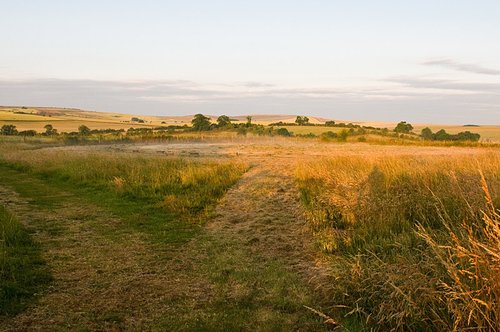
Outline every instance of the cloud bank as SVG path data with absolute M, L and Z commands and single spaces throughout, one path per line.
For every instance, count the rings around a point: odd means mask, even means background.
M 135 114 L 180 115 L 202 113 L 215 115 L 224 114 L 234 115 L 255 114 L 303 114 L 349 120 L 409 121 L 418 122 L 500 124 L 500 83 L 467 82 L 416 77 L 394 77 L 375 82 L 369 87 L 348 88 L 328 87 L 319 88 L 299 87 L 282 87 L 264 82 L 237 82 L 229 84 L 205 84 L 184 80 L 144 81 L 129 81 L 125 82 L 113 81 L 44 79 L 34 80 L 0 80 L 0 105 L 16 105 L 70 107 L 92 110 Z

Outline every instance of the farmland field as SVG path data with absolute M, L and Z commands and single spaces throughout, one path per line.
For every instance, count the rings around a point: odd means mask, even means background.
M 466 241 L 459 225 L 472 220 L 492 220 L 492 227 L 498 227 L 494 209 L 500 205 L 500 154 L 496 148 L 435 147 L 373 145 L 358 143 L 332 143 L 282 138 L 255 138 L 235 137 L 228 140 L 214 139 L 202 142 L 58 146 L 9 142 L 0 146 L 0 204 L 28 233 L 47 277 L 41 289 L 24 298 L 22 307 L 14 314 L 6 310 L 0 313 L 3 327 L 8 330 L 49 328 L 152 330 L 253 330 L 256 325 L 262 330 L 327 330 L 335 327 L 354 331 L 370 328 L 435 329 L 498 323 L 498 290 L 492 279 L 498 272 L 498 256 L 485 256 L 482 247 L 498 254 L 495 230 L 461 246 L 480 259 L 475 267 L 482 271 L 480 284 L 458 277 L 464 284 L 457 284 L 445 268 L 447 259 L 466 271 L 469 267 L 443 251 L 440 262 L 424 243 L 447 243 L 446 232 L 454 232 L 458 240 Z M 437 281 L 446 283 L 457 293 L 467 290 L 473 299 L 487 303 L 490 309 L 470 307 L 468 300 L 457 295 L 452 302 L 443 288 L 435 287 Z M 416 278 L 399 278 L 410 273 Z M 489 197 L 482 189 L 487 184 Z M 468 325 L 464 317 L 473 317 Z
M 192 117 L 186 116 L 146 116 L 117 113 L 92 112 L 83 110 L 56 108 L 36 108 L 0 107 L 0 125 L 15 125 L 18 130 L 35 130 L 43 133 L 45 125 L 51 124 L 60 132 L 66 132 L 77 131 L 79 126 L 84 125 L 92 129 L 122 129 L 126 130 L 131 127 L 140 128 L 152 128 L 162 126 L 175 125 L 180 126 L 189 125 Z M 466 126 L 460 125 L 414 124 L 414 132 L 419 133 L 423 128 L 428 127 L 434 132 L 443 129 L 452 134 L 456 134 L 463 131 L 471 131 L 481 134 L 481 141 L 494 142 L 500 142 L 500 126 L 494 125 Z M 313 134 L 317 136 L 329 131 L 337 133 L 345 128 L 337 127 L 321 126 L 327 119 L 310 117 L 310 123 L 315 126 L 276 126 L 276 128 L 282 127 L 297 135 Z M 288 115 L 252 115 L 252 123 L 266 125 L 281 121 L 287 123 L 294 123 L 295 117 Z M 356 125 L 393 129 L 397 123 L 389 122 L 368 122 L 337 120 L 336 123 L 352 123 Z M 246 122 L 246 116 L 233 116 L 232 119 L 234 124 Z M 142 123 L 130 121 L 133 116 L 145 121 Z M 216 117 L 211 117 L 214 122 Z

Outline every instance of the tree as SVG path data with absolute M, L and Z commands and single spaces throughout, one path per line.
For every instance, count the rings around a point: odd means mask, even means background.
M 325 122 L 325 126 L 327 126 L 331 127 L 335 126 L 335 121 L 331 120 L 333 121 L 327 121 Z
M 79 130 L 79 134 L 82 135 L 89 135 L 91 131 L 90 128 L 84 125 L 80 125 L 78 129 Z
M 34 137 L 32 136 L 36 136 L 37 132 L 34 130 L 26 130 L 19 132 L 20 137 L 21 136 L 25 136 L 25 137 L 29 136 Z
M 222 115 L 217 118 L 217 123 L 218 127 L 227 127 L 231 125 L 231 121 L 229 117 L 225 115 Z
M 210 130 L 210 118 L 205 116 L 202 114 L 196 114 L 191 121 L 193 130 L 200 131 L 206 131 Z
M 247 120 L 246 127 L 251 127 L 252 123 L 252 116 L 248 115 L 246 118 Z
M 57 130 L 53 128 L 54 127 L 50 124 L 48 124 L 44 126 L 45 131 L 46 129 L 45 135 L 49 136 L 54 135 L 58 134 L 57 133 Z
M 402 121 L 398 123 L 394 130 L 395 132 L 400 133 L 409 133 L 413 130 L 413 126 L 405 121 Z
M 464 131 L 466 132 L 461 132 L 456 135 L 458 140 L 463 141 L 479 141 L 480 137 L 480 134 L 476 133 L 473 133 L 469 131 Z
M 296 124 L 300 126 L 304 125 L 308 125 L 309 123 L 309 118 L 306 116 L 297 116 L 295 122 Z
M 450 135 L 443 129 L 442 129 L 438 131 L 434 134 L 434 139 L 437 140 L 442 141 L 446 140 L 450 140 Z
M 15 125 L 3 125 L 0 130 L 0 133 L 3 135 L 16 135 L 18 132 Z
M 421 137 L 425 140 L 432 140 L 434 139 L 434 135 L 432 131 L 429 127 L 427 127 L 421 130 Z

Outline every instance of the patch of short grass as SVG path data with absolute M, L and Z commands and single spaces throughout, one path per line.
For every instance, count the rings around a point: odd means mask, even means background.
M 256 329 L 263 331 L 285 331 L 289 330 L 324 331 L 329 327 L 321 318 L 303 306 L 317 307 L 316 300 L 308 287 L 300 277 L 288 270 L 280 259 L 272 260 L 266 259 L 233 239 L 221 238 L 219 234 L 206 234 L 197 238 L 197 247 L 207 256 L 197 268 L 207 277 L 207 291 L 210 295 L 202 299 L 198 303 L 184 302 L 183 298 L 177 299 L 178 303 L 172 303 L 176 311 L 157 320 L 154 324 L 153 330 L 200 331 L 252 331 Z M 200 273 L 197 269 L 192 273 Z
M 38 246 L 32 239 L 26 228 L 15 219 L 4 207 L 0 205 L 0 316 L 11 315 L 15 314 L 23 310 L 30 302 L 51 280 L 51 276 L 48 268 L 45 264 L 40 255 L 40 250 Z

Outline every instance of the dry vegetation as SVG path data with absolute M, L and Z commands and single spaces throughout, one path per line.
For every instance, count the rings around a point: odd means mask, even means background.
M 354 316 L 362 320 L 366 326 L 379 329 L 414 330 L 460 330 L 464 329 L 495 330 L 500 324 L 500 285 L 498 281 L 500 261 L 500 233 L 498 209 L 500 202 L 500 152 L 492 150 L 475 156 L 460 155 L 426 156 L 390 156 L 374 153 L 364 156 L 336 157 L 303 164 L 298 167 L 296 175 L 308 213 L 310 224 L 319 245 L 323 249 L 332 281 L 321 286 L 330 294 L 331 305 L 335 308 L 343 307 L 348 322 Z
M 500 151 L 492 147 L 401 146 L 330 142 L 302 138 L 219 136 L 211 133 L 203 138 L 192 134 L 196 141 L 59 146 L 8 141 L 0 146 L 0 188 L 19 192 L 33 201 L 19 209 L 16 200 L 2 199 L 26 226 L 33 227 L 55 281 L 49 293 L 16 317 L 5 321 L 8 327 L 36 328 L 46 324 L 55 329 L 71 324 L 88 328 L 204 330 L 253 330 L 256 326 L 265 330 L 318 330 L 333 327 L 343 330 L 495 330 L 499 323 L 500 234 L 498 208 L 500 204 Z M 63 298 L 67 314 L 58 309 Z

